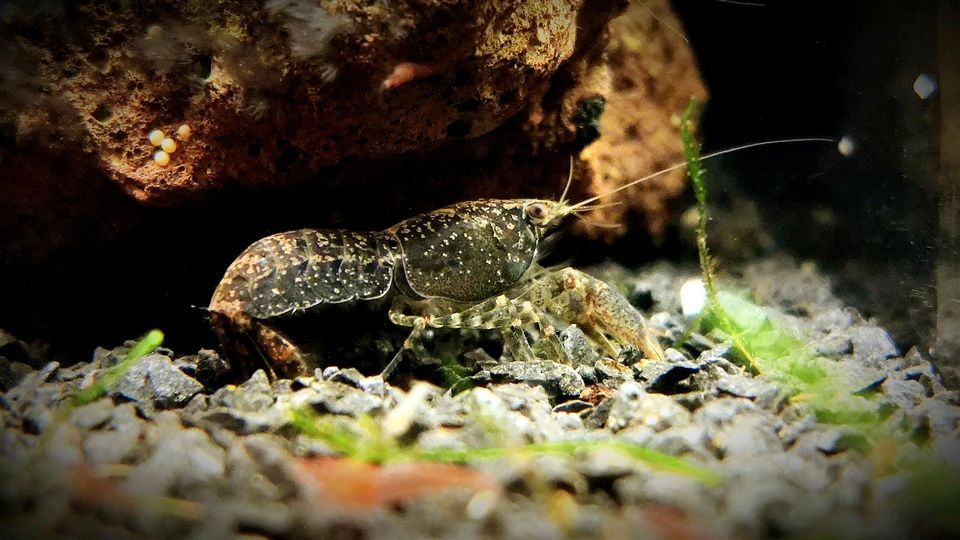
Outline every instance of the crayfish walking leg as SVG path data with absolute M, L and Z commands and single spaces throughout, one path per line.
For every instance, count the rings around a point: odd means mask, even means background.
M 515 353 L 519 356 L 518 360 L 530 361 L 536 358 L 526 337 L 524 326 L 530 324 L 535 325 L 549 342 L 554 358 L 562 362 L 567 362 L 566 354 L 554 331 L 546 332 L 541 322 L 540 315 L 531 302 L 522 299 L 522 297 L 510 299 L 505 295 L 501 295 L 461 310 L 441 315 L 411 315 L 405 314 L 395 306 L 389 313 L 390 320 L 396 325 L 412 327 L 412 331 L 403 348 L 383 371 L 380 376 L 387 377 L 396 366 L 405 350 L 411 350 L 422 347 L 420 340 L 422 331 L 426 328 L 465 328 L 482 330 L 501 329 L 505 341 L 513 344 Z
M 623 346 L 635 346 L 648 358 L 663 359 L 663 351 L 652 332 L 646 325 L 643 315 L 622 296 L 605 283 L 582 272 L 569 268 L 542 273 L 523 285 L 522 292 L 513 298 L 501 295 L 462 310 L 442 315 L 407 315 L 396 309 L 391 311 L 390 318 L 393 323 L 414 328 L 405 349 L 411 349 L 419 340 L 420 332 L 427 327 L 446 328 L 501 329 L 505 337 L 514 343 L 517 360 L 531 360 L 535 358 L 527 341 L 523 326 L 533 325 L 539 332 L 549 357 L 565 363 L 569 361 L 552 324 L 544 325 L 544 321 L 567 325 L 576 323 L 609 355 L 616 357 Z M 389 375 L 401 353 L 395 359 L 384 373 Z

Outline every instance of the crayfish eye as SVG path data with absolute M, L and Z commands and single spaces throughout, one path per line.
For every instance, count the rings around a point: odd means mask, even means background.
M 529 217 L 535 220 L 543 220 L 547 215 L 547 210 L 544 204 L 538 203 L 527 205 L 526 212 Z

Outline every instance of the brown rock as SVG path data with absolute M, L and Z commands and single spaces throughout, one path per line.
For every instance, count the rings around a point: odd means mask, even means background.
M 251 186 L 299 180 L 350 157 L 377 157 L 420 149 L 448 139 L 481 136 L 524 108 L 530 97 L 544 93 L 555 70 L 574 53 L 578 17 L 595 17 L 604 24 L 614 12 L 606 4 L 587 10 L 582 2 L 455 2 L 436 0 L 367 4 L 347 1 L 271 0 L 264 4 L 194 1 L 164 6 L 162 13 L 148 8 L 111 9 L 104 3 L 81 5 L 62 16 L 83 30 L 61 42 L 50 35 L 62 20 L 50 16 L 35 24 L 43 38 L 21 35 L 23 54 L 39 58 L 40 95 L 61 95 L 84 131 L 83 151 L 98 155 L 98 166 L 137 200 L 151 204 L 174 204 L 229 183 Z M 167 167 L 156 165 L 147 134 L 156 128 L 172 135 L 184 122 L 192 128 L 192 138 L 180 144 Z M 14 112 L 18 140 L 31 139 L 31 124 L 50 104 L 41 101 L 38 106 Z
M 702 101 L 706 98 L 706 90 L 698 75 L 696 61 L 681 32 L 681 24 L 671 12 L 667 1 L 652 2 L 634 2 L 624 15 L 614 20 L 610 29 L 610 41 L 605 50 L 606 62 L 596 80 L 602 81 L 607 111 L 600 119 L 601 137 L 581 154 L 591 194 L 603 193 L 628 182 L 684 161 L 676 121 L 692 97 Z M 667 205 L 681 193 L 685 184 L 685 172 L 681 170 L 662 176 L 631 189 L 616 199 L 629 201 L 628 205 L 613 206 L 599 210 L 590 218 L 603 222 L 619 224 L 627 211 L 634 210 L 644 216 L 649 234 L 662 236 L 669 214 Z M 592 234 L 608 233 L 610 229 L 593 229 Z
M 604 51 L 606 25 L 624 6 L 615 0 L 460 3 L 438 0 L 365 4 L 350 1 L 272 0 L 262 6 L 194 0 L 163 7 L 113 9 L 102 3 L 72 7 L 66 12 L 15 13 L 11 18 L 19 32 L 10 48 L 24 66 L 18 99 L 28 106 L 6 108 L 4 117 L 20 146 L 43 146 L 49 153 L 66 154 L 76 168 L 99 168 L 137 200 L 151 204 L 178 204 L 225 185 L 281 185 L 320 173 L 312 182 L 345 182 L 328 168 L 347 159 L 368 160 L 414 151 L 428 152 L 444 141 L 482 137 L 525 109 L 520 120 L 495 137 L 530 149 L 572 153 L 585 142 L 573 119 L 586 99 L 607 100 L 599 131 L 605 135 L 584 154 L 584 168 L 594 193 L 675 158 L 679 144 L 668 120 L 691 95 L 703 95 L 692 58 L 665 3 L 636 5 L 614 23 L 611 41 Z M 167 167 L 156 165 L 147 134 L 157 128 L 172 136 L 182 123 L 191 126 L 191 140 L 180 142 Z M 636 190 L 640 208 L 661 213 L 660 188 L 670 196 L 680 188 L 676 178 L 665 187 Z M 80 31 L 55 36 L 67 19 Z M 651 221 L 653 231 L 660 231 L 661 217 Z M 608 211 L 604 216 L 617 218 L 622 210 Z M 73 148 L 58 148 L 67 138 Z

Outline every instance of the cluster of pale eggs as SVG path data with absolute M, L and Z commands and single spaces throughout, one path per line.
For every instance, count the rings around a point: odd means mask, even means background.
M 167 166 L 170 162 L 172 154 L 177 151 L 178 147 L 176 140 L 167 136 L 162 130 L 156 129 L 148 133 L 148 139 L 154 147 L 161 148 L 153 154 L 153 161 L 158 165 L 162 167 Z M 176 130 L 176 136 L 181 142 L 185 142 L 189 140 L 191 135 L 191 129 L 189 125 L 183 124 Z

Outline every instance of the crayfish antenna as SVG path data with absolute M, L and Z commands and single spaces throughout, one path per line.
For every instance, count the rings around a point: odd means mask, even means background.
M 566 205 L 567 200 L 566 197 L 572 182 L 574 169 L 574 156 L 571 154 L 570 159 L 568 178 L 564 189 L 560 197 L 559 202 L 562 205 Z
M 564 211 L 568 213 L 573 213 L 593 202 L 634 186 L 672 171 L 686 167 L 687 163 L 684 161 L 634 180 L 604 193 L 589 198 L 572 205 L 565 206 Z M 834 139 L 818 137 L 781 139 L 751 143 L 738 146 L 718 151 L 701 156 L 699 161 L 703 161 L 727 154 L 757 147 L 781 144 L 809 142 L 824 142 L 837 143 Z
M 577 219 L 578 219 L 584 223 L 593 227 L 609 229 L 617 229 L 625 227 L 620 223 L 612 223 L 600 222 L 592 220 L 585 218 L 580 215 L 576 215 Z
M 579 215 L 583 212 L 616 206 L 624 204 L 624 201 L 617 201 L 613 202 L 593 205 L 582 206 L 578 208 L 578 210 L 574 212 L 575 215 Z

